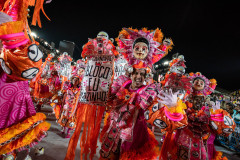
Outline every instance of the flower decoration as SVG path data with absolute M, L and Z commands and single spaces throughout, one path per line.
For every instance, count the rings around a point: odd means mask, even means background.
M 117 92 L 116 96 L 117 94 L 118 98 L 123 100 L 126 101 L 130 100 L 132 96 L 130 92 L 126 89 L 122 89 L 118 92 Z

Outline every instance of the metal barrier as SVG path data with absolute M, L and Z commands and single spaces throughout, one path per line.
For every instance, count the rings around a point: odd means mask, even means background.
M 219 143 L 220 141 L 220 144 L 228 148 L 237 152 L 240 152 L 240 120 L 235 119 L 236 127 L 233 133 L 231 134 L 227 137 L 222 136 L 218 135 L 216 139 Z

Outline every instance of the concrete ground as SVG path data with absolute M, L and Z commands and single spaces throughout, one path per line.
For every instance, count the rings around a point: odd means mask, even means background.
M 34 153 L 34 149 L 31 149 L 30 155 L 32 158 L 32 160 L 64 160 L 67 150 L 69 139 L 63 138 L 61 131 L 60 133 L 61 128 L 56 122 L 55 116 L 51 114 L 52 111 L 50 106 L 44 106 L 41 112 L 45 113 L 47 117 L 47 122 L 51 123 L 51 127 L 48 132 L 48 136 L 41 141 L 36 147 L 44 147 L 45 151 L 44 155 L 39 156 L 35 156 Z M 221 151 L 223 152 L 224 156 L 225 156 L 230 160 L 240 160 L 240 152 L 238 155 L 237 153 L 219 145 L 214 145 L 216 146 L 216 150 Z M 20 153 L 19 152 L 17 159 L 18 160 L 24 160 L 25 157 L 27 153 L 24 151 Z M 79 142 L 77 146 L 75 160 L 80 160 L 80 151 Z M 99 159 L 99 152 L 100 144 L 98 141 L 98 145 L 99 147 L 97 149 L 96 154 L 93 159 L 95 160 Z M 157 132 L 155 133 L 157 141 L 160 141 L 161 137 L 161 134 L 160 136 Z

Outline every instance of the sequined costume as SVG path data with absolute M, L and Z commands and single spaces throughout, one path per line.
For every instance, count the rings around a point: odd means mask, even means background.
M 61 108 L 61 112 L 60 116 L 58 120 L 58 123 L 63 127 L 71 128 L 75 128 L 76 124 L 75 123 L 75 114 L 74 114 L 76 110 L 77 104 L 80 88 L 76 88 L 72 87 L 67 89 L 64 96 L 63 97 L 63 107 Z
M 222 159 L 220 151 L 213 154 L 209 154 L 209 152 L 214 152 L 213 144 L 214 136 L 213 134 L 222 134 L 226 136 L 230 134 L 235 128 L 235 124 L 230 115 L 226 111 L 219 109 L 213 110 L 209 110 L 205 105 L 205 100 L 204 96 L 209 94 L 215 89 L 216 85 L 216 79 L 209 80 L 204 76 L 199 73 L 193 74 L 192 72 L 189 77 L 194 81 L 200 78 L 203 82 L 204 88 L 200 90 L 196 90 L 193 86 L 193 92 L 189 96 L 188 100 L 184 104 L 179 98 L 177 106 L 170 108 L 168 106 L 160 107 L 158 103 L 156 103 L 145 113 L 145 117 L 148 121 L 150 123 L 160 128 L 166 132 L 166 136 L 161 150 L 160 159 L 166 160 L 171 159 L 182 159 L 186 160 L 189 159 L 193 160 L 208 159 Z
M 157 157 L 159 148 L 157 147 L 158 143 L 155 138 L 152 132 L 148 129 L 147 124 L 144 118 L 144 111 L 152 102 L 156 95 L 156 93 L 154 90 L 155 85 L 143 86 L 137 90 L 130 89 L 131 81 L 128 77 L 122 75 L 113 83 L 111 93 L 113 95 L 117 95 L 112 97 L 114 99 L 111 105 L 107 122 L 104 127 L 102 131 L 100 140 L 102 143 L 100 154 L 102 158 L 113 159 L 119 158 L 122 159 L 153 159 Z
M 117 78 L 113 83 L 111 87 L 111 98 L 108 103 L 109 107 L 109 114 L 108 118 L 105 122 L 105 125 L 101 133 L 100 139 L 102 143 L 100 153 L 102 159 L 156 159 L 159 153 L 158 143 L 153 134 L 147 126 L 146 120 L 144 118 L 144 111 L 148 109 L 154 101 L 157 94 L 156 84 L 143 85 L 131 90 L 131 87 L 134 84 L 132 75 L 138 70 L 144 70 L 147 78 L 145 79 L 147 82 L 150 77 L 152 65 L 166 55 L 171 46 L 170 43 L 163 51 L 160 44 L 163 37 L 162 32 L 158 29 L 151 31 L 144 28 L 140 30 L 128 28 L 124 28 L 120 33 L 118 39 L 117 39 L 120 50 L 128 62 L 126 69 L 127 69 L 127 76 L 123 75 Z

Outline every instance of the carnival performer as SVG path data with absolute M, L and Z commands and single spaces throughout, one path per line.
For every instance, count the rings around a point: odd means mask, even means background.
M 33 100 L 37 105 L 38 111 L 40 111 L 43 104 L 45 104 L 49 103 L 50 99 L 59 91 L 60 91 L 61 87 L 60 79 L 59 78 L 58 73 L 55 67 L 54 62 L 51 62 L 52 59 L 55 55 L 52 53 L 48 55 L 48 56 L 45 60 L 45 61 L 42 65 L 42 70 L 40 75 L 40 73 L 30 81 L 30 86 L 32 90 L 31 94 L 33 98 Z
M 113 44 L 113 40 L 108 38 L 110 37 L 109 36 L 106 32 L 102 31 L 98 33 L 97 38 L 93 39 L 89 39 L 88 43 L 87 43 L 83 46 L 82 57 L 84 58 L 88 56 L 90 54 L 92 54 L 92 50 L 99 50 L 99 52 L 105 52 L 102 50 L 98 48 L 101 48 L 107 50 L 108 50 L 112 53 L 109 53 L 117 57 L 119 53 L 117 51 L 114 45 Z M 93 47 L 97 45 L 97 43 L 99 43 L 103 44 L 103 46 Z
M 1 0 L 0 7 L 1 10 L 0 15 L 0 39 L 3 43 L 3 47 L 1 51 L 0 60 L 1 65 L 0 74 L 0 142 L 0 158 L 3 157 L 6 159 L 15 159 L 17 152 L 24 150 L 29 150 L 44 138 L 47 134 L 50 124 L 45 121 L 46 117 L 43 113 L 36 113 L 33 103 L 30 96 L 28 81 L 35 77 L 41 69 L 42 59 L 43 53 L 38 48 L 37 44 L 33 39 L 29 37 L 27 33 L 30 32 L 27 21 L 28 9 L 27 11 L 28 6 L 35 6 L 32 23 L 36 25 L 36 20 L 40 26 L 41 22 L 39 16 L 41 9 L 43 12 L 43 1 L 35 0 L 37 1 L 15 0 Z M 26 159 L 31 159 L 29 155 L 27 155 Z
M 230 115 L 226 111 L 219 109 L 214 110 L 210 112 L 206 110 L 205 101 L 205 96 L 211 94 L 216 86 L 216 80 L 214 79 L 209 80 L 204 76 L 198 72 L 196 73 L 190 73 L 188 77 L 192 79 L 193 86 L 193 90 L 189 96 L 186 102 L 187 106 L 177 97 L 178 92 L 172 93 L 171 89 L 168 94 L 161 91 L 159 96 L 160 100 L 157 100 L 162 104 L 164 104 L 164 106 L 160 108 L 158 103 L 154 104 L 146 113 L 145 111 L 145 117 L 148 121 L 150 123 L 166 131 L 166 137 L 162 146 L 161 150 L 160 159 L 166 160 L 171 159 L 197 160 L 204 159 L 222 159 L 220 152 L 210 154 L 209 152 L 212 152 L 213 148 L 213 142 L 209 142 L 215 139 L 215 137 L 211 137 L 213 133 L 217 134 L 221 134 L 227 136 L 234 130 L 235 124 Z
M 169 63 L 170 67 L 168 72 L 165 74 L 164 78 L 165 79 L 160 82 L 161 84 L 162 89 L 167 90 L 171 89 L 173 92 L 177 92 L 178 90 L 178 96 L 181 100 L 185 101 L 187 96 L 192 92 L 192 88 L 191 79 L 186 76 L 185 73 L 185 69 L 186 67 L 184 57 L 183 55 L 178 55 L 178 52 L 177 54 L 178 56 L 172 59 Z
M 161 31 L 158 29 L 151 31 L 144 28 L 140 30 L 128 28 L 124 28 L 120 33 L 118 39 L 117 39 L 119 46 L 128 62 L 128 69 L 127 71 L 129 76 L 123 75 L 114 81 L 111 87 L 111 96 L 109 100 L 109 115 L 100 136 L 100 140 L 102 143 L 100 153 L 101 159 L 154 159 L 158 156 L 159 148 L 157 147 L 158 143 L 155 138 L 152 132 L 148 129 L 146 121 L 144 119 L 144 112 L 153 102 L 157 94 L 155 84 L 143 85 L 143 82 L 147 80 L 151 71 L 152 65 L 166 55 L 158 48 L 162 42 L 163 35 Z
M 54 113 L 57 120 L 58 121 L 60 117 L 61 113 L 61 110 L 63 102 L 62 103 L 63 96 L 71 86 L 70 85 L 72 84 L 67 81 L 65 81 L 65 84 L 64 82 L 62 90 L 57 93 L 52 97 L 50 105 L 53 107 L 53 113 Z M 81 82 L 83 77 L 85 65 L 85 62 L 83 60 L 79 59 L 77 62 L 76 66 L 74 66 L 74 68 L 72 72 L 72 75 L 74 75 L 79 78 L 79 85 Z
M 76 119 L 76 115 L 75 115 L 78 103 L 78 99 L 80 91 L 80 78 L 77 76 L 72 76 L 71 79 L 71 85 L 66 91 L 63 96 L 63 100 L 62 104 L 61 113 L 59 118 L 58 123 L 63 127 L 62 134 L 65 135 L 65 138 L 70 138 L 70 131 L 76 127 L 76 122 L 75 124 Z
M 149 76 L 153 64 L 165 56 L 172 46 L 168 46 L 168 50 L 162 51 L 160 48 L 163 36 L 162 32 L 158 29 L 150 31 L 145 28 L 140 30 L 128 28 L 124 28 L 120 33 L 117 39 L 120 51 L 121 51 L 128 62 L 129 67 L 127 67 L 127 74 L 119 77 L 115 80 L 111 86 L 110 95 L 107 106 L 108 112 L 105 117 L 104 127 L 100 135 L 100 140 L 102 143 L 100 153 L 102 159 L 155 159 L 158 155 L 158 143 L 151 132 L 147 127 L 147 125 L 143 115 L 145 109 L 149 107 L 157 94 L 157 92 L 154 84 L 150 84 L 146 86 L 142 84 Z M 86 120 L 87 125 L 91 127 L 88 128 L 88 133 L 83 132 L 82 134 L 88 134 L 85 142 L 83 136 L 81 138 L 80 144 L 81 148 L 81 158 L 84 153 L 87 160 L 87 155 L 91 149 L 90 158 L 91 160 L 97 149 L 96 143 L 99 132 L 101 120 L 105 107 L 101 106 L 100 107 L 92 105 L 91 108 L 87 108 L 87 115 L 95 115 Z M 69 143 L 68 150 L 65 160 L 70 160 L 75 158 L 75 150 L 81 129 L 80 127 L 77 127 Z M 88 53 L 92 55 L 94 50 L 99 53 L 98 45 L 91 43 L 90 46 L 85 46 L 86 50 L 82 53 Z M 83 125 L 80 120 L 76 122 L 81 122 L 77 126 Z M 84 123 L 84 131 L 85 129 L 85 122 Z M 82 111 L 78 113 L 81 115 Z
M 67 155 L 66 155 L 65 159 L 70 159 L 68 160 L 74 159 L 76 147 L 81 133 L 80 143 L 81 151 L 80 155 L 81 155 L 80 159 L 83 159 L 83 154 L 87 159 L 88 155 L 91 160 L 96 152 L 98 136 L 99 136 L 101 121 L 103 118 L 106 107 L 98 104 L 85 103 L 80 100 L 77 110 L 77 122 L 75 131 L 72 136 L 69 142 Z M 95 39 L 89 39 L 87 43 L 83 47 L 82 56 L 86 61 L 86 66 L 84 66 L 85 70 L 84 77 L 91 72 L 92 73 L 94 69 L 88 66 L 88 63 L 92 57 L 101 55 L 110 57 L 111 60 L 118 56 L 118 52 L 113 44 L 113 40 L 111 38 L 109 39 L 107 32 L 100 32 Z M 98 65 L 110 63 L 113 64 L 112 60 L 106 63 L 105 62 L 97 64 Z M 81 90 L 87 84 L 82 81 Z M 109 69 L 110 72 L 112 72 L 113 65 Z M 84 123 L 83 131 L 81 132 L 82 127 Z M 108 85 L 102 84 L 106 87 Z M 84 91 L 80 94 L 84 94 Z M 93 98 L 95 97 L 97 96 L 93 96 Z M 77 65 L 78 67 L 78 60 Z M 81 72 L 80 70 L 77 71 Z M 111 76 L 110 79 L 111 82 Z
M 64 86 L 65 81 L 70 81 L 70 78 L 72 74 L 72 68 L 71 64 L 72 60 L 71 56 L 66 52 L 65 52 L 58 57 L 58 62 L 60 62 L 56 64 L 56 68 L 59 72 L 58 71 L 59 75 L 59 76 L 61 80 L 61 91 L 63 88 L 63 84 Z

